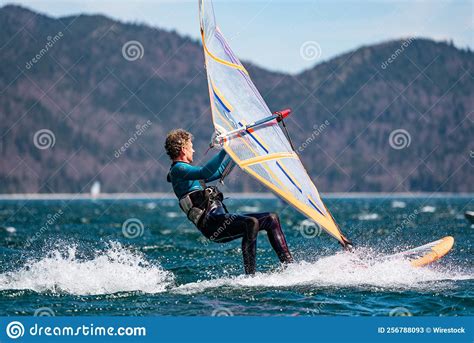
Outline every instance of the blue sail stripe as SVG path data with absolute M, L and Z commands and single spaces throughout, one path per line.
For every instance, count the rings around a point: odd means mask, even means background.
M 313 202 L 309 197 L 308 200 L 313 207 L 322 215 L 325 216 L 321 211 Z
M 213 89 L 213 93 L 215 97 L 224 108 L 226 111 L 230 113 L 231 112 L 230 110 L 224 103 L 217 94 L 213 88 L 212 91 Z
M 249 130 L 245 130 L 256 143 L 267 153 L 269 153 L 269 152 L 258 140 Z M 244 127 L 244 126 L 241 122 L 237 123 L 242 127 Z
M 276 163 L 279 168 L 290 181 L 300 192 L 301 193 L 303 193 L 302 190 L 293 180 L 286 172 L 278 161 L 276 161 Z

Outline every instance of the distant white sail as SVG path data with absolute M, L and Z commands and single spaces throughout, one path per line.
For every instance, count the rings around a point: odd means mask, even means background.
M 95 181 L 91 187 L 90 192 L 91 196 L 94 197 L 94 198 L 100 196 L 101 186 L 99 181 Z
M 322 201 L 318 192 L 297 155 L 293 150 L 285 135 L 275 119 L 257 128 L 245 130 L 234 137 L 224 141 L 224 148 L 238 166 L 310 219 L 317 223 L 344 246 L 349 242 L 341 232 L 330 213 Z M 200 0 L 199 5 L 201 33 L 205 59 L 213 121 L 216 130 L 219 135 L 224 136 L 229 132 L 237 130 L 259 120 L 272 116 L 271 112 L 250 78 L 247 71 L 232 51 L 216 24 L 212 1 Z

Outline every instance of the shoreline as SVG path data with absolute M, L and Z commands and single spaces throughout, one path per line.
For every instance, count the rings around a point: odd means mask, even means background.
M 18 194 L 0 194 L 0 200 L 133 200 L 137 199 L 149 200 L 172 199 L 176 199 L 175 194 L 165 193 L 104 193 L 94 196 L 88 193 L 20 193 Z M 474 193 L 463 193 L 441 192 L 429 193 L 431 192 L 415 192 L 411 193 L 405 192 L 396 193 L 362 192 L 352 192 L 348 193 L 340 192 L 330 192 L 326 193 L 321 193 L 321 198 L 393 198 L 442 198 L 449 197 L 474 198 Z M 277 197 L 272 193 L 226 193 L 226 197 L 237 199 L 276 199 Z

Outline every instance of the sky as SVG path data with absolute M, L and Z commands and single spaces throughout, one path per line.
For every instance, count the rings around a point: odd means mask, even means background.
M 459 48 L 469 47 L 474 51 L 474 1 L 470 0 L 323 0 L 229 0 L 214 0 L 214 6 L 217 22 L 236 54 L 243 60 L 250 61 L 269 70 L 296 73 L 312 67 L 316 64 L 364 45 L 376 44 L 388 40 L 412 37 L 422 37 L 437 40 L 451 40 Z M 51 16 L 58 17 L 82 13 L 91 14 L 101 14 L 126 22 L 142 23 L 152 26 L 176 31 L 181 34 L 199 39 L 199 31 L 197 1 L 131 0 L 0 0 L 0 6 L 15 3 Z

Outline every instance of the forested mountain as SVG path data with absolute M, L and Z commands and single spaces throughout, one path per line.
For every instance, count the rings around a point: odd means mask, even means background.
M 92 181 L 100 180 L 104 192 L 144 192 L 171 191 L 165 178 L 169 165 L 163 146 L 165 135 L 171 128 L 182 127 L 188 129 L 195 135 L 196 162 L 205 161 L 212 152 L 204 155 L 212 133 L 207 84 L 200 42 L 163 30 L 142 25 L 121 23 L 102 16 L 78 16 L 51 18 L 14 5 L 0 8 L 0 116 L 1 138 L 0 193 L 43 192 L 88 192 Z M 272 111 L 291 106 L 294 112 L 287 123 L 296 148 L 315 183 L 324 191 L 473 191 L 473 163 L 474 53 L 468 50 L 461 50 L 448 43 L 419 39 L 407 39 L 363 47 L 317 65 L 296 75 L 277 73 L 243 62 Z M 261 190 L 249 177 L 237 171 L 230 177 L 226 190 L 239 191 Z

